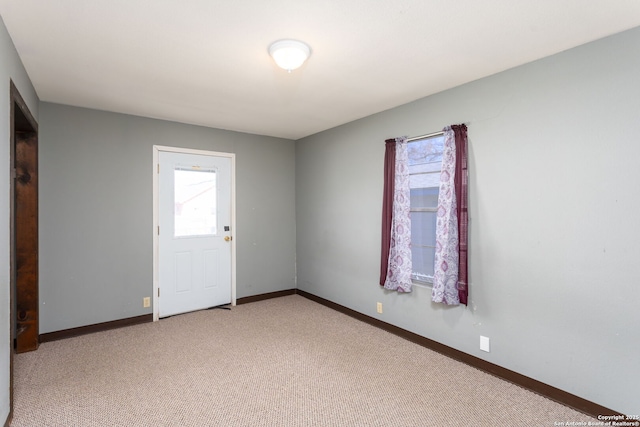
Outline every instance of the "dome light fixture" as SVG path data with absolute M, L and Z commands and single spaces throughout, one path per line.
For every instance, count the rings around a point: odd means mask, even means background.
M 279 40 L 270 45 L 269 52 L 278 66 L 290 72 L 300 67 L 308 58 L 311 52 L 310 47 L 301 41 L 287 39 L 289 40 Z

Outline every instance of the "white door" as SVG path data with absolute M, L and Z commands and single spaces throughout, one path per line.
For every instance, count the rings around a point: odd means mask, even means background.
M 158 291 L 159 317 L 163 317 L 232 303 L 231 269 L 231 159 L 227 157 L 159 151 L 158 210 L 159 239 L 158 248 Z

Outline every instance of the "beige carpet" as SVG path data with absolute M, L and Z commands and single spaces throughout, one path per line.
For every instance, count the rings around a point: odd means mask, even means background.
M 233 307 L 232 311 L 214 310 L 191 313 L 151 323 L 42 344 L 38 351 L 15 356 L 13 426 L 329 426 L 553 426 L 555 422 L 596 420 L 528 391 L 296 295 Z

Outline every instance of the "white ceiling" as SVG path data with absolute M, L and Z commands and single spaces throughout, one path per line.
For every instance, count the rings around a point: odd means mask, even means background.
M 640 0 L 201 0 L 0 0 L 0 13 L 41 100 L 245 132 L 297 139 L 584 43 L 640 25 Z M 293 38 L 308 42 L 313 52 L 307 64 L 290 74 L 276 67 L 267 52 L 269 44 L 281 38 Z

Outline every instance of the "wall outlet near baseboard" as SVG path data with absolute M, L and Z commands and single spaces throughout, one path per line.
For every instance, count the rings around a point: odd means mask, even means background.
M 383 313 L 382 303 L 381 302 L 377 302 L 377 313 Z
M 143 308 L 147 308 L 150 307 L 150 297 L 144 297 L 143 300 Z
M 490 341 L 489 337 L 481 336 L 480 337 L 480 350 L 487 352 L 490 352 Z

